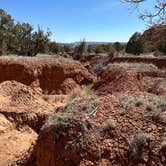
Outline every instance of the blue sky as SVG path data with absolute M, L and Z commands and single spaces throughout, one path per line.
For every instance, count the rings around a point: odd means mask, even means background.
M 15 20 L 22 22 L 28 22 L 32 24 L 35 29 L 40 25 L 44 29 L 50 28 L 53 34 L 51 38 L 56 41 L 61 42 L 71 42 L 78 41 L 84 38 L 88 41 L 112 42 L 117 41 L 126 42 L 134 32 L 138 31 L 141 32 L 147 28 L 144 22 L 138 19 L 138 14 L 135 12 L 131 12 L 131 8 L 127 4 L 123 4 L 118 0 L 0 0 L 0 8 L 5 10 L 14 17 Z M 152 5 L 147 2 L 142 5 L 146 6 Z

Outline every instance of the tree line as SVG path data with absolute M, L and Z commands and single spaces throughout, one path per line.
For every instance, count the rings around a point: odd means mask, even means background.
M 138 55 L 142 53 L 155 52 L 159 52 L 160 55 L 166 55 L 166 36 L 161 37 L 161 39 L 155 43 L 151 44 L 146 40 L 145 39 L 143 35 L 141 33 L 137 32 L 133 34 L 129 40 L 126 46 L 126 52 L 129 53 L 136 55 Z
M 32 26 L 28 23 L 23 23 L 17 22 L 13 19 L 11 15 L 6 12 L 2 9 L 0 9 L 0 55 L 9 54 L 14 54 L 26 56 L 35 56 L 39 53 L 56 54 L 60 54 L 64 55 L 65 53 L 74 55 L 75 58 L 78 59 L 84 54 L 88 53 L 93 53 L 98 54 L 98 53 L 121 52 L 125 52 L 138 55 L 142 53 L 151 52 L 157 50 L 166 54 L 166 37 L 164 37 L 153 47 L 147 43 L 142 34 L 137 32 L 133 34 L 128 43 L 124 44 L 125 43 L 116 42 L 112 44 L 88 45 L 84 39 L 81 43 L 75 46 L 67 44 L 61 44 L 54 42 L 50 41 L 51 33 L 48 29 L 46 32 L 40 27 L 35 31 Z
M 10 14 L 9 14 L 2 9 L 0 9 L 0 55 L 10 53 L 14 54 L 31 56 L 35 56 L 40 52 L 44 52 L 47 50 L 48 44 L 50 40 L 49 38 L 51 34 L 51 32 L 49 31 L 45 32 L 39 26 L 37 31 L 34 31 L 33 27 L 29 23 L 25 23 L 15 22 L 15 21 Z

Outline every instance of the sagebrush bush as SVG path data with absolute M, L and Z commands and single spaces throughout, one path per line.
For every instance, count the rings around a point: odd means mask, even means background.
M 143 158 L 143 153 L 151 150 L 150 145 L 151 139 L 152 141 L 152 136 L 149 134 L 143 133 L 139 133 L 133 137 L 129 144 L 128 152 L 129 160 L 130 164 L 137 164 L 141 162 L 142 162 Z
M 114 137 L 116 134 L 116 130 L 115 132 L 116 126 L 116 125 L 115 121 L 111 118 L 110 118 L 104 123 L 103 127 L 103 131 L 104 135 Z

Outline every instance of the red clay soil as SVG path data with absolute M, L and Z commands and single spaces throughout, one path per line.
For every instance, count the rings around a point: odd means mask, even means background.
M 29 157 L 33 149 L 33 146 L 37 138 L 37 133 L 35 132 L 31 129 L 29 127 L 23 128 L 20 130 L 15 129 L 15 128 L 11 123 L 10 121 L 5 118 L 6 117 L 1 114 L 0 115 L 0 166 L 3 166 L 16 165 L 19 160 L 23 161 L 24 159 Z
M 47 103 L 43 100 L 41 94 L 41 90 L 39 89 L 33 89 L 28 86 L 22 84 L 15 81 L 7 81 L 0 84 L 0 97 L 1 101 L 0 106 L 0 113 L 2 114 L 17 128 L 27 125 L 37 132 L 38 132 L 46 119 L 51 113 L 54 106 Z
M 47 117 L 51 114 L 53 107 L 45 102 L 41 97 L 41 89 L 33 89 L 27 86 L 15 81 L 7 81 L 0 84 L 0 101 L 1 99 L 0 108 L 0 166 L 21 165 L 22 161 L 24 164 L 27 158 L 28 159 L 33 149 L 33 146 L 37 138 L 39 130 L 44 123 Z
M 139 76 L 134 69 L 127 70 L 123 68 L 119 68 L 115 66 L 112 66 L 111 68 L 111 65 L 104 70 L 98 75 L 99 79 L 100 80 L 96 82 L 93 87 L 94 90 L 97 90 L 101 92 L 105 92 L 109 93 L 116 92 L 129 91 L 127 90 L 134 91 L 140 91 L 141 89 L 141 83 L 139 79 Z
M 148 101 L 156 96 L 146 93 L 136 93 L 132 95 L 122 93 L 117 95 L 108 95 L 101 97 L 86 98 L 75 100 L 72 107 L 66 108 L 60 112 L 56 113 L 48 119 L 47 123 L 43 127 L 40 133 L 32 156 L 29 165 L 36 166 L 66 166 L 64 165 L 72 166 L 76 165 L 85 166 L 105 166 L 109 165 L 120 166 L 141 166 L 148 165 L 146 166 L 166 165 L 166 151 L 165 136 L 166 132 L 164 123 L 154 118 L 158 112 L 162 114 L 165 110 L 162 107 L 160 111 L 155 109 L 149 110 L 147 107 Z M 123 111 L 123 106 L 118 95 L 125 96 L 133 98 L 133 103 L 129 103 L 131 107 Z M 142 102 L 140 105 L 136 102 L 138 97 L 142 98 Z
M 67 60 L 64 58 L 38 58 L 18 58 L 14 59 L 10 58 L 6 58 L 2 57 L 0 60 L 0 82 L 2 82 L 8 80 L 14 80 L 22 83 L 26 85 L 29 85 L 39 87 L 44 91 L 50 92 L 54 91 L 54 93 L 60 93 L 61 91 L 61 85 L 63 88 L 63 93 L 66 94 L 69 88 L 68 87 L 73 87 L 74 88 L 79 86 L 77 85 L 88 84 L 93 82 L 93 78 L 86 68 L 85 68 L 78 62 L 71 60 Z M 66 91 L 65 90 L 64 85 L 66 81 L 67 83 L 66 79 L 72 79 L 74 80 L 69 82 L 72 84 L 68 86 Z
M 85 95 L 79 95 L 69 100 L 66 105 L 55 109 L 55 105 L 49 103 L 42 98 L 42 90 L 39 88 L 31 87 L 15 81 L 6 81 L 0 84 L 0 166 L 14 165 L 23 166 L 106 166 L 110 165 L 117 166 L 166 166 L 166 95 L 165 91 L 166 79 L 166 70 L 159 69 L 153 65 L 140 65 L 112 64 L 107 66 L 98 76 L 98 80 L 92 88 L 101 93 L 90 92 Z M 60 85 L 60 93 L 71 91 L 76 84 L 86 83 L 91 77 L 88 72 L 84 72 L 76 65 L 78 68 L 63 63 L 63 70 L 66 79 Z M 51 71 L 52 67 L 47 64 L 43 66 L 43 61 L 37 65 L 37 73 L 46 66 L 47 71 Z M 51 73 L 46 71 L 47 78 L 51 78 Z M 35 64 L 30 63 L 30 67 L 36 68 Z M 84 79 L 85 74 L 89 75 L 88 79 Z M 48 79 L 49 84 L 52 88 L 51 80 Z M 37 76 L 39 84 L 41 78 Z M 26 60 L 25 66 L 29 65 Z
M 124 63 L 120 64 L 112 64 L 108 65 L 105 69 L 100 72 L 98 76 L 98 81 L 95 82 L 93 88 L 95 90 L 106 93 L 120 92 L 124 92 L 128 91 L 132 92 L 139 91 L 147 91 L 149 84 L 147 84 L 147 81 L 156 78 L 160 78 L 164 81 L 166 77 L 166 74 L 164 70 L 162 71 L 153 66 L 150 68 L 149 69 L 148 65 L 143 65 L 138 68 L 133 66 L 135 65 L 133 64 L 132 66 L 134 67 L 128 68 L 130 67 L 125 67 L 126 64 Z M 156 86 L 154 81 L 150 83 L 152 84 L 153 82 L 153 86 Z M 148 79 L 147 80 L 143 78 L 145 77 Z

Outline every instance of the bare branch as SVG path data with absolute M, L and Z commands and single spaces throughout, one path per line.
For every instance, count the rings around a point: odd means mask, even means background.
M 156 2 L 154 6 L 153 5 L 153 10 L 150 11 L 150 9 L 148 10 L 143 11 L 145 12 L 141 12 L 139 17 L 143 20 L 147 22 L 151 25 L 156 24 L 164 24 L 165 26 L 166 22 L 166 0 L 156 0 Z M 122 0 L 120 1 L 125 2 L 136 5 L 136 8 L 138 8 L 138 5 L 143 2 L 148 1 L 146 0 Z

